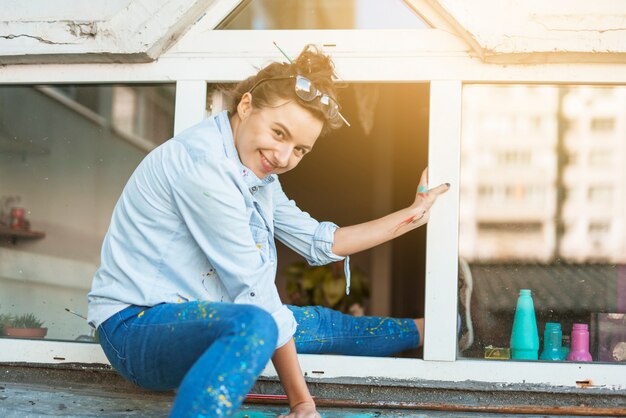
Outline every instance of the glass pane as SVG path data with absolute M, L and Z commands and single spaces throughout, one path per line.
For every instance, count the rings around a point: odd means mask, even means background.
M 0 86 L 0 329 L 0 334 L 5 338 L 24 332 L 12 329 L 16 325 L 47 328 L 45 339 L 92 341 L 91 329 L 82 317 L 86 315 L 86 295 L 99 262 L 100 248 L 115 202 L 132 171 L 147 152 L 170 137 L 173 133 L 174 85 L 59 85 L 55 86 Z
M 420 29 L 429 27 L 404 1 L 399 0 L 251 0 L 242 2 L 240 6 L 217 27 L 217 29 L 236 29 L 240 30 L 249 29 L 259 30 L 270 29 Z
M 540 355 L 546 360 L 585 361 L 586 342 L 593 361 L 610 362 L 626 360 L 626 87 L 574 86 L 469 85 L 464 88 L 461 154 L 460 252 L 463 277 L 471 277 L 474 291 L 470 310 L 473 319 L 475 342 L 461 355 L 474 358 L 511 356 L 518 359 Z M 530 289 L 534 309 L 523 319 L 525 298 L 518 297 L 521 289 Z M 559 323 L 562 337 L 556 331 L 551 335 L 545 329 L 556 327 L 547 323 Z

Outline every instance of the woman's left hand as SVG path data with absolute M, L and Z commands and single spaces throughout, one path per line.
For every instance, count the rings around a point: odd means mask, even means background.
M 435 202 L 438 196 L 448 191 L 450 187 L 450 183 L 445 183 L 431 189 L 428 189 L 428 168 L 425 168 L 421 176 L 417 191 L 416 197 L 413 204 L 410 207 L 416 211 L 416 217 L 415 221 L 419 221 L 422 225 L 428 223 L 431 208 Z
M 296 405 L 292 407 L 289 414 L 285 415 L 281 415 L 277 418 L 321 418 L 320 414 L 316 410 L 316 405 L 312 402 L 304 402 Z

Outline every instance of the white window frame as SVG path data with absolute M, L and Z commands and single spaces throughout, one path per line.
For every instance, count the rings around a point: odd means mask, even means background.
M 326 49 L 333 55 L 340 76 L 347 82 L 430 82 L 429 164 L 431 185 L 450 181 L 453 189 L 439 200 L 428 225 L 426 269 L 426 334 L 423 359 L 352 357 L 325 355 L 299 355 L 302 368 L 307 375 L 320 378 L 361 377 L 414 380 L 418 379 L 457 382 L 469 380 L 488 382 L 544 384 L 571 387 L 582 381 L 591 381 L 596 386 L 615 389 L 625 389 L 626 364 L 558 363 L 456 359 L 456 312 L 458 237 L 461 99 L 463 83 L 625 84 L 626 63 L 507 65 L 486 64 L 474 57 L 471 50 L 462 40 L 447 32 L 436 29 L 404 30 L 294 31 L 192 31 L 153 64 L 136 64 L 17 65 L 4 67 L 0 73 L 0 84 L 170 82 L 177 82 L 175 128 L 177 133 L 205 116 L 206 82 L 237 81 L 254 73 L 255 69 L 272 60 L 283 60 L 282 56 L 271 44 L 276 41 L 294 57 L 306 43 L 329 45 Z M 99 346 L 85 343 L 0 339 L 0 362 L 57 363 L 68 362 L 91 363 L 108 363 Z M 269 365 L 263 374 L 274 377 L 276 371 Z

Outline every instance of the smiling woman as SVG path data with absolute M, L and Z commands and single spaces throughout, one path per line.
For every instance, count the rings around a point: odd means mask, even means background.
M 311 266 L 345 260 L 346 289 L 349 293 L 350 279 L 348 256 L 390 240 L 425 224 L 434 201 L 450 187 L 446 184 L 429 189 L 426 169 L 413 190 L 419 190 L 410 206 L 373 221 L 341 228 L 332 222 L 319 222 L 298 208 L 284 193 L 277 175 L 293 170 L 314 146 L 318 138 L 343 123 L 335 92 L 333 64 L 328 56 L 308 45 L 293 63 L 272 63 L 231 90 L 234 106 L 182 132 L 149 154 L 130 178 L 115 209 L 103 246 L 101 265 L 94 278 L 89 298 L 89 322 L 100 331 L 100 343 L 111 364 L 126 378 L 139 386 L 160 391 L 179 388 L 171 416 L 226 416 L 236 410 L 271 357 L 292 406 L 289 417 L 319 418 L 300 369 L 296 353 L 334 353 L 350 355 L 385 356 L 422 345 L 424 319 L 372 317 L 354 317 L 323 307 L 296 307 L 282 304 L 275 283 L 277 267 L 276 238 L 306 259 Z

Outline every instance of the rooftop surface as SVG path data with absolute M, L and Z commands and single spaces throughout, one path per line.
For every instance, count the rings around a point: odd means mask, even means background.
M 507 417 L 606 416 L 626 416 L 626 392 L 571 389 L 556 389 L 526 388 L 499 390 L 493 386 L 480 386 L 479 382 L 467 382 L 458 386 L 422 383 L 413 387 L 386 385 L 382 382 L 367 384 L 360 380 L 355 384 L 310 381 L 309 387 L 316 400 L 322 418 L 359 418 L 444 417 L 448 418 Z M 152 392 L 133 386 L 108 367 L 92 365 L 30 365 L 0 363 L 0 418 L 79 417 L 105 417 L 154 418 L 167 417 L 175 396 L 174 392 Z M 258 418 L 275 417 L 288 411 L 284 398 L 280 399 L 282 391 L 278 381 L 262 379 L 255 384 L 252 392 L 260 394 L 254 402 L 246 403 L 234 416 L 238 418 Z
M 12 383 L 4 383 L 0 382 L 0 416 L 4 418 L 22 418 L 61 417 L 82 418 L 93 417 L 166 418 L 172 404 L 173 394 L 150 395 L 133 393 L 121 393 L 93 387 L 74 387 L 62 389 L 52 385 L 36 385 Z M 475 418 L 487 416 L 500 417 L 544 417 L 553 415 L 540 415 L 492 414 L 465 412 L 454 412 L 419 410 L 402 410 L 367 408 L 339 408 L 323 407 L 318 409 L 323 418 L 385 418 L 416 417 L 458 418 L 462 417 Z M 288 407 L 281 405 L 265 405 L 245 404 L 235 416 L 237 418 L 273 418 L 288 411 Z

